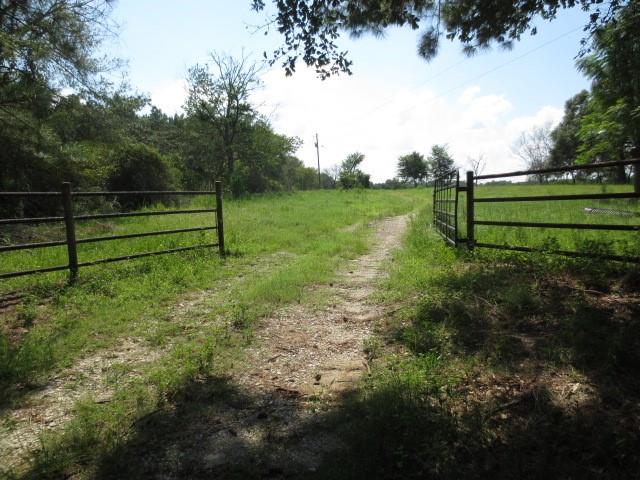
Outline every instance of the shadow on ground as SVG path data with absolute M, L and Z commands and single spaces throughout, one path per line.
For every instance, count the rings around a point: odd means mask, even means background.
M 363 389 L 347 393 L 335 403 L 285 390 L 259 394 L 243 391 L 225 377 L 203 377 L 184 386 L 167 406 L 135 422 L 132 435 L 98 460 L 94 477 L 101 479 L 132 478 L 193 479 L 257 479 L 552 478 L 637 478 L 640 466 L 640 277 L 636 271 L 606 272 L 606 280 L 587 269 L 548 270 L 530 263 L 467 264 L 463 271 L 445 273 L 435 280 L 433 292 L 420 301 L 418 307 L 388 329 L 388 342 L 402 345 L 412 353 L 385 363 L 364 381 Z

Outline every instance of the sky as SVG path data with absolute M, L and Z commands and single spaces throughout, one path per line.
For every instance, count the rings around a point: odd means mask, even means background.
M 513 144 L 521 133 L 546 124 L 554 125 L 561 119 L 564 101 L 590 85 L 588 81 L 574 66 L 588 15 L 575 8 L 562 12 L 554 22 L 538 22 L 538 35 L 527 34 L 509 51 L 497 48 L 469 57 L 462 54 L 461 44 L 444 40 L 436 60 L 427 63 L 416 54 L 419 32 L 406 29 L 390 29 L 384 38 L 365 37 L 351 40 L 346 34 L 337 42 L 353 62 L 353 76 L 343 75 L 322 81 L 301 63 L 293 77 L 287 77 L 279 66 L 265 67 L 261 74 L 262 84 L 252 100 L 261 113 L 268 117 L 277 133 L 298 137 L 304 142 L 296 155 L 308 166 L 317 166 L 314 136 L 319 135 L 321 169 L 338 164 L 350 153 L 358 151 L 366 155 L 362 167 L 376 183 L 395 177 L 398 156 L 415 151 L 428 155 L 433 144 L 446 144 L 460 169 L 468 169 L 468 158 L 483 155 L 486 162 L 484 173 L 494 173 L 523 168 L 523 162 L 513 153 Z M 247 55 L 257 62 L 281 44 L 282 39 L 275 30 L 266 35 L 255 27 L 265 23 L 265 15 L 251 11 L 251 0 L 184 0 L 177 2 L 146 0 L 118 0 L 111 15 L 119 26 L 119 34 L 104 46 L 105 54 L 125 60 L 126 66 L 122 73 L 133 88 L 150 96 L 152 103 L 169 114 L 179 113 L 186 97 L 185 76 L 190 65 L 208 63 L 212 51 L 236 56 Z

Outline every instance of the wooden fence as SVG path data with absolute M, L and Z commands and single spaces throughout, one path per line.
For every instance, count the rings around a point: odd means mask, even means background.
M 473 171 L 466 172 L 466 185 L 460 185 L 457 172 L 449 172 L 437 178 L 434 185 L 433 219 L 435 228 L 450 245 L 466 244 L 468 249 L 485 248 L 526 252 L 537 252 L 542 250 L 526 246 L 489 243 L 477 238 L 475 227 L 479 225 L 506 228 L 541 228 L 610 231 L 631 231 L 640 232 L 640 225 L 589 223 L 568 223 L 513 221 L 497 221 L 478 219 L 475 213 L 475 204 L 480 203 L 527 202 L 551 201 L 555 202 L 583 200 L 640 199 L 640 192 L 598 193 L 559 195 L 516 196 L 494 197 L 475 197 L 475 186 L 478 181 L 524 176 L 559 174 L 570 172 L 594 170 L 632 165 L 636 167 L 636 182 L 640 165 L 640 159 L 633 159 L 624 161 L 609 162 L 553 168 L 529 170 L 486 175 L 474 175 Z M 636 256 L 614 255 L 562 250 L 543 250 L 548 253 L 572 257 L 587 257 L 636 263 L 640 263 L 640 257 Z M 466 239 L 458 236 L 458 197 L 461 192 L 466 193 Z M 453 211 L 449 205 L 453 205 Z
M 222 192 L 222 185 L 218 180 L 215 184 L 215 191 L 114 191 L 92 192 L 73 192 L 69 182 L 62 183 L 61 192 L 0 192 L 0 198 L 26 198 L 43 197 L 60 201 L 62 206 L 63 216 L 28 218 L 18 218 L 0 219 L 0 226 L 27 224 L 63 223 L 65 228 L 65 240 L 48 241 L 35 243 L 13 244 L 0 246 L 0 254 L 13 251 L 42 249 L 67 245 L 68 264 L 27 270 L 0 273 L 0 280 L 41 273 L 69 270 L 71 282 L 77 279 L 79 268 L 133 259 L 205 248 L 218 247 L 219 255 L 225 256 Z M 89 220 L 172 215 L 202 214 L 200 213 L 213 213 L 215 217 L 215 224 L 189 228 L 143 232 L 139 233 L 83 238 L 76 238 L 76 222 Z M 217 230 L 217 243 L 199 244 L 149 252 L 140 252 L 127 255 L 82 262 L 78 258 L 77 245 L 83 244 L 144 237 L 206 231 Z M 74 211 L 74 199 L 84 197 L 155 197 L 192 196 L 196 195 L 215 195 L 216 203 L 215 208 L 148 211 L 89 214 L 76 215 Z

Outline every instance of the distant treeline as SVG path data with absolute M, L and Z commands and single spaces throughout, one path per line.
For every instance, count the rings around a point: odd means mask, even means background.
M 0 13 L 0 191 L 58 191 L 61 182 L 70 181 L 77 190 L 162 190 L 211 188 L 215 180 L 223 180 L 226 190 L 236 196 L 252 193 L 318 188 L 318 173 L 307 167 L 295 156 L 301 140 L 277 133 L 251 102 L 251 94 L 259 86 L 259 65 L 246 59 L 212 54 L 208 64 L 193 66 L 187 74 L 188 96 L 181 114 L 169 116 L 151 104 L 150 99 L 126 86 L 115 86 L 104 80 L 103 73 L 119 67 L 112 61 L 100 59 L 96 54 L 100 42 L 114 31 L 110 18 L 111 1 L 99 0 L 80 2 L 71 0 L 3 1 Z M 0 205 L 0 214 L 16 213 L 17 203 L 4 201 Z M 324 173 L 322 180 L 326 187 L 337 182 Z
M 215 87 L 220 78 L 212 75 L 196 78 L 192 75 L 186 113 L 170 117 L 149 103 L 149 98 L 120 90 L 112 92 L 61 94 L 53 88 L 39 92 L 37 109 L 28 104 L 6 106 L 0 113 L 0 143 L 1 149 L 0 190 L 57 190 L 62 181 L 72 181 L 75 189 L 160 190 L 210 188 L 215 180 L 221 179 L 234 195 L 259 192 L 315 188 L 319 184 L 315 169 L 305 167 L 295 155 L 300 140 L 276 133 L 267 120 L 259 115 L 247 99 L 232 99 L 233 92 L 213 89 L 209 98 L 199 97 L 198 82 L 208 81 Z M 223 102 L 225 110 L 214 110 Z

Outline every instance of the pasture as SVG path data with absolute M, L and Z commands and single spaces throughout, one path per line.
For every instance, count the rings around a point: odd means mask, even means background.
M 125 339 L 135 338 L 137 344 L 164 351 L 160 359 L 145 367 L 146 373 L 134 383 L 146 385 L 144 394 L 124 381 L 122 387 L 123 402 L 129 407 L 115 407 L 119 415 L 137 416 L 201 371 L 222 363 L 238 345 L 249 341 L 252 322 L 281 305 L 297 301 L 307 296 L 306 286 L 327 281 L 337 265 L 368 250 L 366 223 L 372 220 L 414 210 L 424 197 L 424 189 L 393 192 L 367 191 L 331 192 L 308 192 L 225 202 L 227 253 L 225 260 L 219 258 L 216 250 L 186 253 L 83 269 L 76 285 L 67 285 L 67 272 L 24 277 L 2 282 L 0 289 L 5 296 L 18 291 L 19 301 L 4 303 L 0 316 L 0 370 L 2 423 L 5 433 L 14 427 L 7 412 L 23 407 L 31 394 L 42 388 L 59 372 L 96 352 L 113 348 Z M 120 233 L 201 226 L 203 220 L 197 216 L 146 217 L 102 223 L 93 222 L 78 226 L 78 237 L 99 233 Z M 200 243 L 201 239 L 190 239 L 186 238 L 153 237 L 99 244 L 78 246 L 80 260 L 173 247 L 178 241 Z M 65 263 L 64 246 L 30 252 L 11 252 L 3 256 L 2 269 L 6 271 Z M 44 227 L 20 238 L 36 240 L 59 238 L 62 231 Z M 128 424 L 120 416 L 113 426 L 117 432 L 126 432 Z M 119 365 L 125 372 L 114 376 L 127 378 L 130 366 Z M 202 207 L 213 199 L 195 200 L 195 206 Z M 187 308 L 193 302 L 198 308 Z
M 477 203 L 475 207 L 475 216 L 476 220 L 599 224 L 640 225 L 640 207 L 636 199 L 612 199 L 610 200 L 583 200 L 483 203 Z M 476 225 L 476 242 L 530 246 L 536 248 L 570 250 L 585 252 L 593 250 L 621 255 L 640 255 L 640 244 L 637 232 L 613 231 L 596 231 L 567 229 L 500 227 Z M 612 193 L 633 192 L 631 185 L 582 184 L 502 185 L 496 186 L 482 184 L 475 187 L 475 198 L 490 197 L 566 195 Z M 461 234 L 466 236 L 466 208 L 465 195 L 461 193 Z M 626 212 L 626 215 L 606 214 L 595 214 L 587 212 L 584 208 L 608 209 Z
M 66 272 L 20 278 L 0 283 L 5 300 L 0 311 L 0 427 L 3 439 L 21 439 L 21 449 L 0 442 L 4 473 L 10 478 L 48 477 L 111 478 L 115 475 L 140 475 L 143 467 L 180 477 L 211 475 L 219 467 L 223 478 L 260 478 L 266 473 L 251 464 L 214 466 L 194 438 L 207 432 L 219 409 L 250 412 L 255 421 L 279 422 L 256 398 L 240 396 L 228 379 L 246 360 L 246 350 L 262 345 L 261 320 L 297 304 L 319 315 L 335 301 L 327 293 L 338 272 L 373 248 L 370 221 L 412 212 L 412 219 L 394 254 L 380 268 L 389 275 L 369 282 L 365 304 L 382 312 L 372 322 L 370 335 L 359 348 L 367 369 L 354 388 L 335 398 L 315 395 L 289 399 L 300 412 L 313 412 L 314 421 L 305 427 L 312 436 L 330 433 L 343 446 L 304 474 L 309 478 L 517 477 L 525 471 L 541 475 L 621 477 L 637 471 L 639 460 L 637 373 L 640 330 L 640 271 L 627 264 L 478 249 L 448 248 L 431 226 L 431 190 L 421 188 L 405 190 L 319 191 L 225 201 L 226 259 L 219 258 L 216 251 L 197 251 L 82 269 L 77 283 L 68 286 Z M 478 227 L 476 239 L 499 243 L 639 253 L 638 232 L 596 232 Z M 478 205 L 477 218 L 569 222 L 612 222 L 610 218 L 585 216 L 584 206 L 638 211 L 636 202 L 618 199 L 614 202 L 575 201 Z M 205 242 L 210 232 L 174 237 L 157 237 L 79 246 L 80 261 Z M 77 236 L 195 227 L 207 222 L 197 215 L 157 217 L 82 223 Z M 477 196 L 600 193 L 603 188 L 624 191 L 626 186 L 567 185 L 479 185 Z M 28 252 L 13 252 L 3 256 L 3 271 L 65 263 L 64 247 Z M 49 412 L 56 400 L 64 413 L 49 425 L 25 435 L 25 412 Z M 46 240 L 61 235 L 61 230 L 43 227 L 11 234 L 22 240 Z M 287 445 L 293 440 L 271 433 L 249 449 L 265 457 L 271 443 Z M 189 206 L 208 207 L 214 199 L 197 197 Z M 638 217 L 615 218 L 615 223 L 640 224 Z M 193 432 L 193 438 L 174 438 L 178 431 Z M 461 200 L 460 224 L 464 229 L 464 204 Z M 287 473 L 287 465 L 272 470 Z

